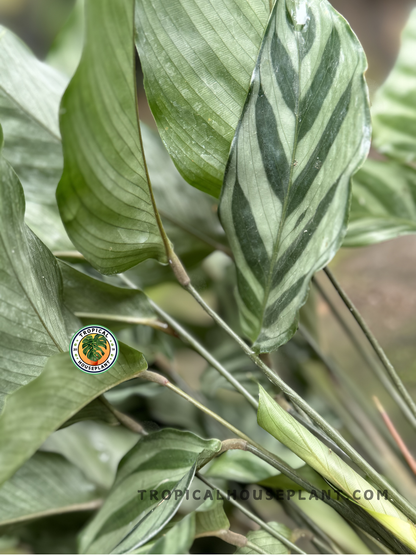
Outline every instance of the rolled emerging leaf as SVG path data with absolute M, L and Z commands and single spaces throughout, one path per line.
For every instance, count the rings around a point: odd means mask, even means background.
M 384 496 L 384 492 L 379 492 L 351 468 L 337 455 L 291 416 L 272 399 L 260 385 L 260 400 L 258 414 L 258 424 L 289 448 L 325 478 L 346 494 L 353 501 L 364 509 L 380 522 L 408 547 L 416 550 L 416 526 Z
M 238 298 L 243 329 L 252 341 L 257 352 L 271 352 L 291 338 L 297 328 L 297 311 L 305 303 L 310 277 L 329 262 L 340 246 L 345 233 L 349 205 L 351 176 L 365 160 L 370 144 L 370 125 L 367 89 L 363 75 L 366 68 L 366 59 L 359 43 L 346 21 L 324 0 L 277 0 L 263 40 L 245 107 L 234 138 L 226 171 L 220 203 L 220 219 L 226 231 L 236 261 L 238 282 Z

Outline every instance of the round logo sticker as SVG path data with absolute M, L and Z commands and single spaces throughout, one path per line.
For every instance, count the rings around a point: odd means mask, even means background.
M 117 340 L 113 333 L 101 326 L 87 326 L 82 328 L 76 333 L 72 339 L 70 347 L 70 353 L 72 360 L 77 367 L 84 372 L 94 374 L 103 373 L 113 366 L 117 359 L 119 351 L 119 348 Z

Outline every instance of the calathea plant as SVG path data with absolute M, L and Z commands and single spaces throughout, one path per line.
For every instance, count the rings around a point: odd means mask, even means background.
M 117 0 L 86 0 L 76 10 L 45 63 L 39 61 L 11 31 L 2 28 L 0 56 L 0 122 L 3 130 L 0 169 L 0 321 L 1 325 L 0 468 L 0 529 L 5 549 L 29 544 L 36 551 L 46 550 L 33 530 L 44 529 L 51 552 L 110 553 L 185 553 L 202 537 L 206 553 L 213 549 L 210 538 L 217 537 L 244 553 L 301 553 L 313 549 L 325 553 L 410 553 L 416 549 L 416 518 L 413 459 L 381 405 L 387 429 L 356 382 L 320 349 L 312 291 L 322 296 L 411 427 L 416 430 L 416 406 L 404 382 L 327 265 L 342 245 L 363 246 L 416 231 L 415 137 L 403 114 L 415 116 L 416 64 L 412 56 L 416 18 L 410 17 L 398 63 L 373 101 L 374 144 L 385 157 L 384 161 L 369 160 L 371 123 L 364 51 L 348 24 L 326 0 Z M 81 373 L 70 359 L 69 344 L 76 331 L 87 325 L 106 326 L 119 337 L 119 359 L 105 373 Z M 160 136 L 139 121 L 136 75 L 136 52 L 140 60 L 146 95 Z M 96 363 L 105 352 L 105 337 L 97 335 L 83 340 L 84 355 Z M 200 367 L 200 380 L 177 367 L 188 356 Z M 84 43 L 79 63 L 69 55 L 84 27 Z M 350 312 L 370 343 L 366 346 L 350 328 Z M 333 302 L 327 288 L 333 286 L 346 306 L 344 313 Z M 312 371 L 318 402 L 304 389 Z M 316 273 L 324 269 L 329 283 Z

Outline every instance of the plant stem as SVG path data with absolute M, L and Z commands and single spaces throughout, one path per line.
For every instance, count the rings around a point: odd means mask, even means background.
M 220 488 L 216 486 L 209 481 L 202 475 L 198 471 L 196 475 L 200 480 L 213 490 L 217 490 L 223 498 L 228 500 L 232 504 L 267 532 L 282 543 L 291 550 L 291 552 L 299 554 L 305 554 L 305 552 L 299 548 L 284 536 L 275 530 L 261 519 L 255 515 L 238 502 L 230 497 Z
M 324 271 L 330 281 L 360 327 L 377 355 L 385 368 L 400 394 L 415 418 L 416 418 L 416 404 L 411 397 L 401 379 L 380 345 L 372 333 L 367 324 L 348 296 L 334 276 L 330 269 L 327 266 Z
M 119 411 L 110 403 L 105 398 L 102 394 L 99 399 L 112 413 L 123 426 L 137 434 L 144 435 L 148 435 L 148 432 L 144 429 L 142 425 L 127 415 Z
M 314 285 L 330 309 L 334 316 L 353 344 L 358 353 L 361 355 L 373 372 L 383 385 L 386 390 L 397 404 L 413 428 L 416 429 L 416 419 L 405 402 L 402 397 L 392 383 L 390 379 L 380 367 L 378 363 L 371 357 L 351 329 L 343 316 L 331 300 L 317 279 L 314 277 L 312 281 Z
M 332 439 L 373 482 L 376 486 L 382 490 L 387 490 L 391 501 L 407 515 L 412 521 L 416 522 L 416 509 L 392 487 L 390 483 L 382 476 L 342 437 L 340 433 L 329 424 L 299 395 L 291 388 L 260 359 L 252 350 L 221 318 L 218 314 L 209 307 L 192 285 L 190 282 L 185 287 L 188 291 L 212 318 L 215 322 L 227 332 L 250 358 L 263 372 L 273 384 L 280 388 L 290 399 L 290 400 L 302 410 Z
M 208 362 L 212 366 L 238 391 L 243 395 L 253 408 L 257 410 L 258 406 L 258 402 L 256 400 L 223 366 L 189 333 L 175 320 L 166 313 L 155 303 L 150 298 L 149 301 L 156 313 L 173 329 L 174 329 L 181 339 L 186 342 Z M 121 274 L 120 276 L 126 284 L 133 289 L 137 289 L 137 287 L 125 276 Z

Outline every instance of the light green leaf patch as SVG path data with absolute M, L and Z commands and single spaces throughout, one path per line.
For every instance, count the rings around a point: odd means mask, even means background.
M 0 488 L 0 526 L 20 523 L 37 518 L 70 512 L 96 509 L 101 503 L 101 493 L 94 483 L 87 479 L 79 469 L 59 454 L 38 452 L 17 471 L 15 475 Z
M 269 14 L 269 0 L 212 0 L 201 2 L 194 0 L 136 0 L 136 44 L 144 73 L 146 94 L 161 136 L 175 164 L 187 182 L 195 187 L 214 196 L 219 196 L 230 146 L 248 91 L 252 72 L 256 62 L 264 30 Z
M 143 437 L 120 463 L 115 483 L 104 505 L 82 534 L 80 541 L 80 551 L 84 553 L 127 553 L 139 548 L 154 537 L 171 519 L 177 511 L 194 476 L 195 470 L 219 452 L 222 443 L 218 440 L 204 440 L 189 432 L 182 432 L 171 429 L 165 429 Z
M 340 246 L 345 235 L 349 204 L 351 177 L 364 161 L 369 148 L 370 128 L 367 88 L 363 76 L 366 66 L 366 59 L 359 43 L 346 21 L 325 1 L 276 0 L 252 78 L 247 101 L 232 145 L 221 196 L 219 213 L 236 261 L 238 286 L 237 298 L 244 332 L 253 341 L 255 352 L 271 352 L 289 340 L 297 329 L 298 311 L 306 301 L 310 277 L 329 262 Z
M 68 352 L 50 357 L 40 376 L 16 391 L 8 397 L 3 411 L 0 417 L 0 442 L 2 446 L 0 453 L 0 484 L 7 480 L 39 448 L 49 435 L 91 401 L 108 390 L 122 382 L 138 376 L 148 366 L 141 353 L 120 343 L 120 351 L 117 362 L 107 371 L 101 374 L 92 375 L 81 372 L 73 363 Z
M 12 165 L 19 177 L 25 190 L 26 202 L 25 222 L 47 246 L 54 250 L 67 250 L 73 248 L 62 224 L 55 199 L 55 190 L 61 175 L 63 166 L 61 142 L 58 118 L 61 97 L 67 84 L 67 79 L 54 69 L 39 61 L 21 40 L 10 31 L 0 25 L 0 124 L 2 125 L 5 139 L 3 154 Z
M 416 172 L 412 167 L 393 162 L 381 162 L 368 159 L 363 167 L 357 173 L 353 179 L 352 200 L 348 232 L 343 244 L 344 247 L 356 247 L 369 245 L 401 236 L 416 233 Z
M 161 262 L 167 262 L 164 244 L 159 227 L 143 154 L 137 109 L 133 36 L 133 0 L 90 0 L 86 5 L 86 40 L 80 64 L 62 99 L 60 124 L 63 142 L 64 170 L 57 192 L 58 205 L 66 230 L 77 248 L 96 269 L 105 274 L 120 273 L 148 258 L 155 258 Z
M 380 152 L 401 162 L 416 163 L 416 64 L 415 60 L 416 40 L 416 8 L 411 14 L 402 36 L 402 44 L 398 59 L 386 82 L 380 87 L 375 96 L 372 109 L 374 132 L 374 145 Z

